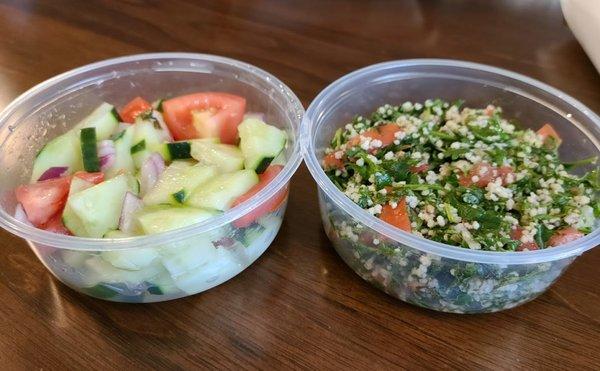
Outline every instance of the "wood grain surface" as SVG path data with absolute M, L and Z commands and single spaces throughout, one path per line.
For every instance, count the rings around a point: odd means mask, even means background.
M 339 259 L 323 232 L 318 211 L 315 186 L 304 165 L 293 178 L 290 202 L 285 222 L 274 244 L 257 262 L 234 279 L 203 294 L 171 302 L 148 305 L 126 305 L 95 300 L 72 291 L 54 279 L 38 261 L 23 240 L 0 231 L 0 364 L 3 369 L 96 369 L 201 368 L 426 369 L 452 368 L 465 369 L 600 369 L 600 286 L 598 282 L 600 248 L 583 255 L 545 295 L 517 309 L 489 315 L 451 315 L 425 310 L 394 300 L 365 283 Z M 247 61 L 274 73 L 293 89 L 305 105 L 330 82 L 355 69 L 381 61 L 420 57 L 456 58 L 503 67 L 542 80 L 578 98 L 594 110 L 600 113 L 600 77 L 562 19 L 559 1 L 534 0 L 324 1 L 206 1 L 202 2 L 17 0 L 0 2 L 0 108 L 32 86 L 56 74 L 87 63 L 116 56 L 157 51 L 185 51 L 218 54 Z

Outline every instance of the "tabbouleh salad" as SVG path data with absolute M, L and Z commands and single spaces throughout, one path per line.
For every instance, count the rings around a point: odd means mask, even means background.
M 505 251 L 522 251 L 542 249 L 563 244 L 582 237 L 594 228 L 596 217 L 600 216 L 600 203 L 596 195 L 600 187 L 600 174 L 597 168 L 579 177 L 568 172 L 573 167 L 595 163 L 595 158 L 584 159 L 574 163 L 562 163 L 558 155 L 561 139 L 549 123 L 537 131 L 518 129 L 515 123 L 505 118 L 501 108 L 491 105 L 484 108 L 467 108 L 460 102 L 451 103 L 436 99 L 418 103 L 406 102 L 398 106 L 387 104 L 378 108 L 369 118 L 359 116 L 336 132 L 323 160 L 323 167 L 334 184 L 359 206 L 388 223 L 417 235 L 439 242 L 476 250 Z M 376 238 L 372 242 L 375 246 L 380 242 Z

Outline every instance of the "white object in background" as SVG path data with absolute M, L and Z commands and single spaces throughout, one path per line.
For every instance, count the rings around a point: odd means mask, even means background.
M 600 0 L 561 0 L 561 5 L 564 16 L 570 28 L 586 52 L 598 71 L 600 72 Z

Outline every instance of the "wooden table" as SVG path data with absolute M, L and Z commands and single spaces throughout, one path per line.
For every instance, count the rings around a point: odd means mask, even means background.
M 171 302 L 148 305 L 127 305 L 96 300 L 76 293 L 56 281 L 37 260 L 23 240 L 0 231 L 3 252 L 0 267 L 0 364 L 4 369 L 121 368 L 329 368 L 386 369 L 394 367 L 421 368 L 600 368 L 600 287 L 597 283 L 600 249 L 586 254 L 542 297 L 519 308 L 491 315 L 453 315 L 424 310 L 390 298 L 362 281 L 338 257 L 323 233 L 312 179 L 303 165 L 294 177 L 287 217 L 274 245 L 256 263 L 234 279 L 203 294 Z M 188 51 L 217 54 L 240 59 L 264 68 L 284 80 L 307 105 L 318 92 L 335 79 L 360 67 L 387 60 L 420 57 L 456 58 L 499 66 L 540 79 L 578 98 L 594 110 L 600 111 L 600 77 L 563 21 L 558 1 L 482 0 L 348 2 L 294 1 L 207 1 L 194 5 L 177 2 L 131 0 L 120 3 L 105 1 L 47 1 L 17 0 L 0 2 L 0 108 L 33 85 L 63 71 L 109 57 L 156 51 Z

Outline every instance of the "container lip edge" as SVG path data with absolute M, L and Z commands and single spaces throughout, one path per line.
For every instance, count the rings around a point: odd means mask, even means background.
M 27 240 L 61 249 L 66 249 L 86 251 L 97 250 L 114 250 L 131 249 L 164 243 L 176 242 L 200 234 L 205 233 L 230 223 L 253 210 L 268 201 L 271 196 L 286 186 L 302 162 L 300 138 L 294 138 L 295 142 L 291 155 L 281 172 L 264 188 L 251 198 L 251 202 L 247 202 L 226 211 L 222 214 L 204 221 L 181 228 L 152 235 L 145 235 L 127 238 L 113 239 L 91 238 L 71 236 L 66 236 L 42 230 L 19 221 L 0 207 L 0 226 L 12 233 Z M 72 69 L 38 83 L 21 94 L 7 105 L 0 113 L 0 126 L 4 126 L 4 121 L 26 100 L 43 90 L 47 89 L 64 80 L 85 72 L 117 64 L 156 59 L 181 59 L 186 58 L 232 65 L 253 74 L 258 75 L 270 85 L 280 88 L 294 108 L 296 133 L 300 134 L 302 127 L 301 125 L 305 110 L 300 100 L 292 90 L 278 78 L 265 70 L 248 63 L 234 59 L 210 54 L 179 52 L 160 52 L 129 55 L 107 59 L 95 62 Z
M 322 169 L 316 156 L 312 136 L 312 122 L 323 99 L 328 96 L 338 87 L 360 76 L 389 67 L 398 67 L 421 66 L 425 65 L 455 67 L 477 70 L 510 78 L 543 90 L 559 99 L 564 101 L 591 120 L 596 126 L 600 128 L 600 117 L 578 100 L 563 92 L 540 81 L 512 71 L 483 64 L 459 60 L 430 58 L 432 59 L 411 59 L 388 61 L 367 66 L 340 77 L 322 90 L 313 100 L 307 109 L 302 122 L 301 136 L 302 154 L 308 169 L 317 184 L 319 191 L 324 192 L 339 207 L 346 213 L 352 216 L 362 224 L 400 243 L 424 252 L 442 256 L 446 258 L 480 263 L 495 264 L 533 264 L 559 260 L 579 255 L 592 248 L 600 242 L 600 228 L 596 228 L 593 232 L 579 239 L 558 247 L 534 251 L 512 252 L 501 252 L 474 250 L 462 248 L 429 240 L 401 230 L 382 222 L 374 216 L 368 213 L 342 194 L 326 176 Z

